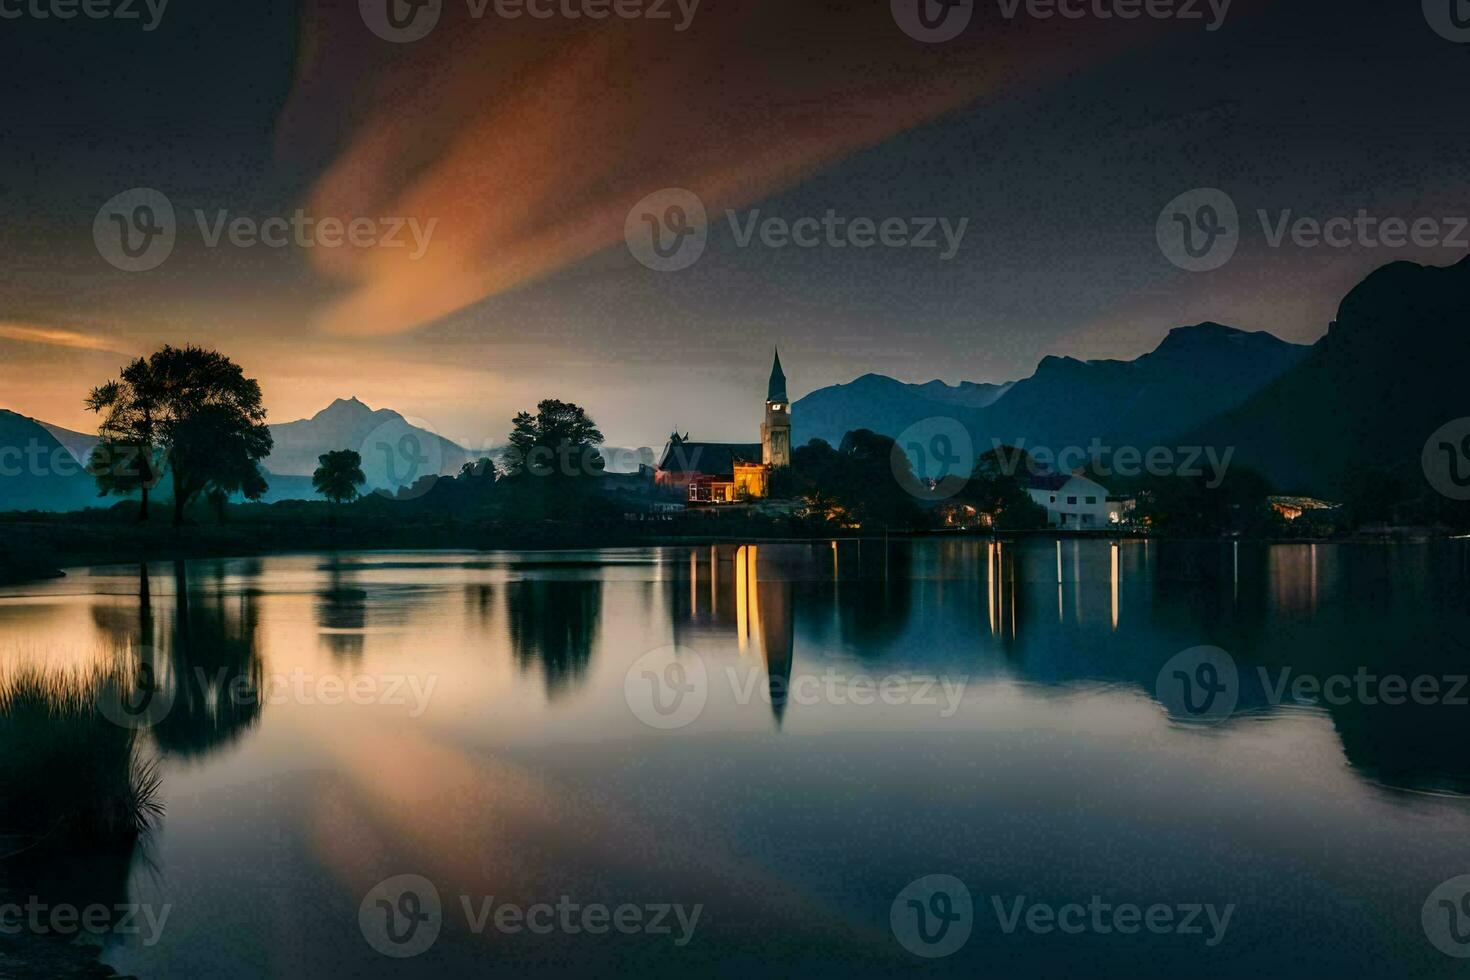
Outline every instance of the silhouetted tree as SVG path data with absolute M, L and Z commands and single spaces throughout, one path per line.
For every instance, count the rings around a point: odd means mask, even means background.
M 339 504 L 356 499 L 359 494 L 358 488 L 366 482 L 366 477 L 362 469 L 360 453 L 352 450 L 337 450 L 319 456 L 319 466 L 313 474 L 313 489 L 331 502 Z
M 92 412 L 108 412 L 98 431 L 108 443 L 139 447 L 140 466 L 146 466 L 150 480 L 158 477 L 150 461 L 156 448 L 161 450 L 173 481 L 175 526 L 181 524 L 187 503 L 211 488 L 257 500 L 267 487 L 257 464 L 273 447 L 257 382 L 244 376 L 239 366 L 218 352 L 192 346 L 184 348 L 165 347 L 146 358 L 129 363 L 119 378 L 94 389 L 85 403 Z M 121 492 L 128 484 L 110 476 L 97 478 L 102 492 Z
M 793 452 L 790 473 L 780 478 L 781 492 L 793 492 L 804 500 L 809 514 L 817 518 L 839 524 L 872 527 L 912 528 L 924 523 L 924 515 L 913 496 L 903 488 L 918 485 L 905 455 L 893 452 L 894 439 L 865 429 L 848 432 L 838 450 L 821 440 L 813 440 Z
M 103 415 L 98 431 L 101 440 L 92 452 L 88 468 L 96 481 L 101 496 L 141 493 L 139 521 L 147 521 L 149 514 L 149 492 L 162 476 L 157 468 L 157 454 L 168 419 L 162 380 L 155 371 L 151 361 L 139 357 L 125 367 L 118 378 L 93 389 L 83 403 L 88 410 Z
M 174 495 L 174 524 L 182 524 L 184 507 L 200 493 L 216 489 L 227 496 L 238 493 L 251 500 L 259 499 L 268 487 L 257 462 L 269 454 L 272 444 L 270 432 L 263 423 L 264 411 L 259 404 L 259 389 L 252 380 L 247 385 L 254 386 L 255 408 L 259 421 L 252 421 L 252 415 L 239 405 L 226 402 L 186 408 L 179 420 L 171 426 L 168 459 Z
M 1045 508 L 1035 502 L 1026 489 L 1029 476 L 1035 469 L 1033 461 L 1021 448 L 999 446 L 982 454 L 977 459 L 965 487 L 957 498 L 975 507 L 979 512 L 991 515 L 994 527 L 1003 530 L 1032 529 L 1046 527 L 1048 518 Z
M 131 444 L 105 436 L 91 450 L 86 470 L 94 478 L 100 498 L 112 495 L 126 497 L 138 492 L 142 496 L 137 520 L 145 522 L 148 518 L 149 491 L 159 482 L 162 469 L 157 447 L 148 448 L 135 442 Z
M 494 481 L 497 477 L 497 470 L 493 460 L 487 457 L 482 457 L 476 461 L 464 463 L 457 479 L 464 480 L 485 480 Z
M 584 409 L 572 403 L 549 399 L 538 403 L 536 415 L 524 412 L 515 415 L 504 460 L 507 476 L 529 475 L 541 477 L 575 477 L 600 473 L 605 465 L 596 447 L 603 442 L 603 436 Z
M 1256 472 L 1241 468 L 1230 470 L 1216 486 L 1210 486 L 1212 480 L 1204 476 L 1168 475 L 1142 478 L 1136 518 L 1146 520 L 1155 530 L 1168 534 L 1211 534 L 1234 531 L 1263 534 L 1279 533 L 1282 526 L 1280 519 L 1270 507 L 1266 499 L 1272 491 L 1270 484 Z

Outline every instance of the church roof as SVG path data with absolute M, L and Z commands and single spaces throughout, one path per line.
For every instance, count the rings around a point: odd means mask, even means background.
M 759 463 L 762 458 L 762 447 L 760 443 L 740 444 L 670 440 L 658 464 L 658 469 L 665 472 L 685 473 L 694 472 L 710 475 L 733 475 L 735 461 Z
M 776 350 L 768 386 L 767 401 L 780 402 L 787 402 L 786 379 L 779 358 L 779 351 Z

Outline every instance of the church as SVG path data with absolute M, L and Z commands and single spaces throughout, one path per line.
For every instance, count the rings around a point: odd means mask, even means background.
M 789 466 L 791 458 L 791 414 L 784 374 L 777 351 L 774 356 L 765 402 L 764 419 L 760 428 L 760 442 L 747 444 L 700 442 L 691 441 L 687 434 L 672 433 L 655 469 L 655 484 L 660 490 L 678 495 L 692 505 L 714 505 L 735 503 L 765 498 L 769 495 L 771 474 L 777 469 Z

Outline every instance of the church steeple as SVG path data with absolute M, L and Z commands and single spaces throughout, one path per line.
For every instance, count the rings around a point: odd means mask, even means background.
M 775 468 L 790 466 L 791 442 L 791 419 L 787 393 L 786 379 L 779 358 L 779 351 L 775 351 L 765 405 L 765 419 L 761 427 L 762 445 L 762 462 L 766 465 Z
M 773 364 L 768 385 L 767 402 L 785 403 L 787 401 L 786 380 L 779 357 L 779 350 L 777 349 L 774 355 Z

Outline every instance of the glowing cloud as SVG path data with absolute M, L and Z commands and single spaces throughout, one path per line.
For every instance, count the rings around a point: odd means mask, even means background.
M 108 338 L 64 328 L 0 321 L 0 339 L 11 340 L 28 343 L 77 349 L 129 354 L 126 347 Z
M 281 122 L 277 147 L 285 161 L 321 172 L 305 206 L 316 217 L 438 221 L 423 257 L 382 245 L 313 251 L 317 270 L 350 288 L 320 319 L 330 332 L 365 335 L 406 331 L 620 243 L 629 209 L 650 192 L 677 186 L 697 193 L 713 214 L 758 199 L 843 156 L 979 97 L 991 98 L 1083 67 L 1151 37 L 1161 28 L 1146 21 L 1002 19 L 977 3 L 973 23 L 960 37 L 943 44 L 923 44 L 900 30 L 888 3 L 835 4 L 818 0 L 765 0 L 701 5 L 685 31 L 673 20 L 497 19 L 493 3 L 476 19 L 474 5 L 446 2 L 437 28 L 418 41 L 393 45 L 365 27 L 356 3 L 315 0 L 308 13 L 296 85 Z

